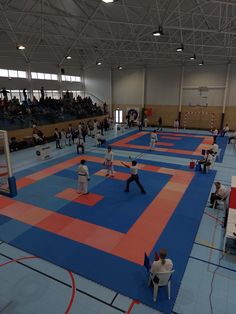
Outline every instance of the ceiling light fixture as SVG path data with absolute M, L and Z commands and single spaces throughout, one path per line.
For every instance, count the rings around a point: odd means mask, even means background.
M 101 0 L 106 3 L 110 3 L 114 2 L 114 0 Z
M 102 63 L 101 61 L 97 61 L 99 62 L 95 62 L 97 63 L 95 64 L 99 66 L 103 64 Z
M 196 54 L 194 53 L 190 58 L 190 60 L 196 60 Z
M 25 50 L 27 48 L 23 45 L 18 45 L 17 48 L 19 50 Z
M 163 35 L 164 35 L 163 28 L 162 26 L 159 26 L 158 31 L 155 31 L 151 34 L 153 34 L 153 36 L 157 37 Z
M 119 70 L 122 70 L 123 68 L 120 64 L 118 67 Z
M 69 60 L 73 58 L 69 55 L 68 55 L 64 58 L 68 60 Z
M 182 42 L 181 45 L 175 50 L 178 52 L 182 52 L 184 50 L 184 46 Z
M 203 66 L 204 65 L 204 61 L 202 60 L 203 61 L 199 62 L 199 66 Z

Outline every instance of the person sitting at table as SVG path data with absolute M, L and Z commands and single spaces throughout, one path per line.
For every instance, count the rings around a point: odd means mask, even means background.
M 210 201 L 211 205 L 209 207 L 213 208 L 214 202 L 218 200 L 224 200 L 227 196 L 227 190 L 225 186 L 223 185 L 218 181 L 216 181 L 215 183 L 214 181 L 215 187 L 216 189 L 214 193 L 211 193 Z M 216 205 L 217 207 L 217 202 Z

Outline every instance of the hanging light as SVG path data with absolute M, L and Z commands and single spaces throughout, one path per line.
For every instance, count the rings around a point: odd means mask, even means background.
M 182 42 L 181 45 L 178 47 L 177 47 L 176 51 L 178 52 L 182 52 L 184 50 L 184 46 Z
M 19 44 L 17 47 L 18 50 L 25 50 L 27 48 L 23 45 Z
M 203 60 L 199 62 L 199 66 L 203 66 L 204 65 L 204 61 Z
M 96 64 L 97 65 L 99 66 L 103 64 L 102 63 L 101 61 L 97 61 Z
M 114 2 L 114 0 L 101 0 L 106 3 L 110 3 Z
M 196 54 L 194 53 L 190 58 L 190 60 L 196 60 Z
M 69 60 L 73 58 L 69 55 L 68 55 L 64 58 L 68 60 Z
M 164 35 L 163 28 L 162 26 L 159 26 L 158 30 L 153 32 L 153 34 L 152 32 L 153 36 L 157 37 L 163 35 Z
M 119 70 L 122 70 L 123 68 L 120 64 L 118 67 Z

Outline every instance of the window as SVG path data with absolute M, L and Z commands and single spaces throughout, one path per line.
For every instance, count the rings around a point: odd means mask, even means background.
M 18 78 L 27 78 L 27 75 L 25 71 L 18 71 Z
M 44 73 L 37 73 L 38 79 L 40 79 L 44 80 Z
M 58 80 L 58 75 L 54 74 L 51 74 L 51 80 Z
M 44 78 L 45 76 L 45 80 L 51 80 L 51 74 L 45 73 Z
M 18 77 L 18 74 L 16 70 L 9 70 L 9 77 L 12 78 Z
M 123 121 L 123 111 L 119 109 L 118 109 L 114 111 L 115 115 L 114 113 L 115 117 L 115 123 L 122 123 Z
M 81 80 L 82 79 L 78 76 L 76 76 L 76 82 L 80 82 Z
M 35 72 L 31 72 L 31 78 L 33 79 L 37 79 L 38 77 L 37 78 L 37 73 Z
M 8 70 L 2 69 L 0 69 L 0 76 L 3 77 L 8 77 Z

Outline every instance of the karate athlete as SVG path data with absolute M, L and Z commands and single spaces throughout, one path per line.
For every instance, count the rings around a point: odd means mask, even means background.
M 107 172 L 106 176 L 112 175 L 111 176 L 113 177 L 114 175 L 113 170 L 114 172 L 113 165 L 113 154 L 111 146 L 108 146 L 106 156 L 105 154 L 105 158 L 104 163 L 107 168 Z
M 155 130 L 151 133 L 150 138 L 150 150 L 153 150 L 155 147 L 156 143 L 158 140 L 156 130 Z
M 90 180 L 88 168 L 85 164 L 86 161 L 83 159 L 82 159 L 78 168 L 78 193 L 81 194 L 85 194 L 83 195 L 89 194 L 88 189 L 88 181 Z

